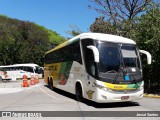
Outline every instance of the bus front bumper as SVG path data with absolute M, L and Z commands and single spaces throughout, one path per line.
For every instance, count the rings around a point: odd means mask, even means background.
M 124 93 L 122 93 L 116 92 L 118 93 L 114 92 L 115 93 L 111 92 L 108 92 L 101 89 L 97 89 L 96 91 L 96 95 L 95 93 L 96 96 L 94 96 L 95 98 L 95 102 L 100 103 L 116 102 L 120 102 L 131 101 L 136 101 L 140 100 L 143 96 L 143 91 L 145 90 L 141 89 L 143 90 L 138 90 L 134 92 L 133 91 L 129 93 L 130 92 L 126 93 L 128 92 Z

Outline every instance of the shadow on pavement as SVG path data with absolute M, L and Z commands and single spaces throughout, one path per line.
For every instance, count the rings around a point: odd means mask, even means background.
M 140 106 L 138 102 L 124 102 L 110 103 L 97 103 L 86 99 L 83 101 L 80 102 L 83 103 L 89 106 L 92 106 L 96 108 L 112 108 L 127 107 L 136 106 Z M 62 90 L 56 88 L 55 87 L 53 91 L 68 98 L 72 99 L 78 102 L 79 102 L 76 98 L 76 96 L 72 94 Z M 47 85 L 43 85 L 46 87 L 49 89 Z

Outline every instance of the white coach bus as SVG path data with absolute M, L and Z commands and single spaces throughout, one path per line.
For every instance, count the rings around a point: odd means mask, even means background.
M 151 64 L 151 56 L 148 52 L 143 50 L 139 50 L 136 44 L 133 40 L 126 38 L 118 36 L 108 34 L 94 33 L 83 33 L 61 44 L 53 49 L 49 50 L 45 55 L 44 70 L 44 79 L 51 89 L 56 88 L 61 89 L 70 93 L 75 94 L 78 100 L 82 100 L 83 98 L 91 100 L 100 103 L 113 102 L 132 101 L 136 101 L 142 98 L 144 89 L 144 83 L 142 75 L 142 67 L 141 63 L 140 54 L 142 53 L 147 55 L 147 60 L 148 64 Z
M 2 80 L 11 80 L 22 79 L 23 75 L 27 75 L 28 79 L 29 77 L 30 79 L 31 75 L 39 75 L 39 78 L 42 78 L 43 70 L 44 69 L 36 64 L 32 64 L 28 63 L 29 64 L 16 64 L 12 65 L 0 66 L 0 75 Z

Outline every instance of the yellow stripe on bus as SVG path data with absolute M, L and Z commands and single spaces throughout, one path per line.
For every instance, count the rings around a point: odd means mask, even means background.
M 105 83 L 104 81 L 104 85 L 108 88 L 115 90 L 128 90 L 137 89 L 135 88 L 134 87 L 135 84 L 130 85 L 122 84 L 124 85 L 117 84 Z
M 49 73 L 49 77 L 50 75 L 53 79 L 54 80 L 58 80 L 59 75 L 62 63 L 57 63 L 53 64 L 48 64 L 44 66 L 47 67 L 50 72 Z

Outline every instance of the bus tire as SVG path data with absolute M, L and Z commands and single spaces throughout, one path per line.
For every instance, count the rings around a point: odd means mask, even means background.
M 84 101 L 82 90 L 81 84 L 79 83 L 77 83 L 76 86 L 76 97 L 78 101 Z
M 50 81 L 48 77 L 47 83 L 48 82 L 47 86 L 48 86 L 49 89 L 50 87 Z
M 53 84 L 53 79 L 51 77 L 50 82 L 50 89 L 53 90 L 54 89 Z

